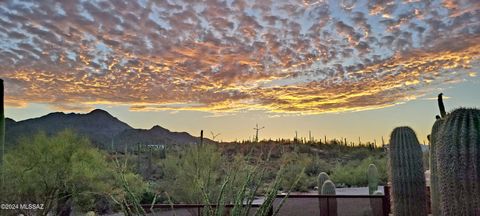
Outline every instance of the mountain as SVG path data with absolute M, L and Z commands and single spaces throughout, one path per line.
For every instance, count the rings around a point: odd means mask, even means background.
M 185 144 L 196 143 L 198 139 L 185 132 L 172 132 L 159 126 L 156 126 L 148 130 L 140 129 L 135 129 L 103 110 L 97 109 L 85 114 L 71 113 L 67 114 L 60 112 L 51 113 L 41 117 L 17 122 L 10 118 L 6 118 L 6 138 L 7 144 L 15 144 L 19 137 L 34 134 L 42 131 L 50 135 L 57 133 L 66 129 L 70 129 L 82 135 L 86 136 L 91 140 L 93 144 L 101 148 L 110 149 L 113 140 L 117 147 L 124 149 L 127 145 L 130 149 L 138 144 Z
M 13 126 L 16 122 L 16 121 L 10 118 L 5 118 L 5 125 L 8 126 L 8 125 Z
M 178 144 L 194 144 L 199 142 L 199 138 L 191 136 L 191 135 L 185 132 L 172 132 L 169 130 L 161 127 L 157 125 L 148 130 L 144 129 L 129 129 L 125 130 L 116 136 L 114 142 L 116 150 L 121 150 L 128 146 L 134 146 L 138 144 L 149 145 L 155 145 Z

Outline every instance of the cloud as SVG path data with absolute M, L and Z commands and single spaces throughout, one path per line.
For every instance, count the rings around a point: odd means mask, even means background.
M 265 110 L 273 113 L 304 114 L 364 110 L 390 106 L 420 97 L 428 91 L 444 83 L 459 82 L 470 76 L 476 76 L 480 49 L 478 43 L 480 36 L 479 4 L 475 1 L 435 1 L 428 3 L 417 1 L 398 3 L 391 1 L 343 1 L 336 5 L 323 1 L 219 1 L 209 0 L 200 2 L 180 1 L 71 1 L 51 3 L 40 1 L 27 2 L 11 0 L 0 3 L 0 75 L 6 82 L 6 98 L 8 106 L 26 106 L 29 102 L 44 103 L 61 110 L 86 110 L 97 104 L 127 105 L 133 111 L 176 110 L 197 110 L 216 113 L 237 112 L 248 110 Z

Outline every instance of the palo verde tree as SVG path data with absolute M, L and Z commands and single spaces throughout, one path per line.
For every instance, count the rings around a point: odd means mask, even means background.
M 7 203 L 33 203 L 44 204 L 43 209 L 34 213 L 38 215 L 52 214 L 57 215 L 69 215 L 74 205 L 77 209 L 86 211 L 91 210 L 94 206 L 96 198 L 107 198 L 117 203 L 121 207 L 130 205 L 128 200 L 144 191 L 145 185 L 138 176 L 130 172 L 121 172 L 108 162 L 104 153 L 91 146 L 88 139 L 76 135 L 71 131 L 65 131 L 49 137 L 44 133 L 40 133 L 32 137 L 25 137 L 19 140 L 19 145 L 9 151 L 5 156 L 5 177 L 8 178 L 5 194 L 8 198 Z

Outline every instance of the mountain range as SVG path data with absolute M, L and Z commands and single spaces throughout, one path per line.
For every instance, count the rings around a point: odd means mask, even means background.
M 88 137 L 95 146 L 104 149 L 112 149 L 113 146 L 116 150 L 131 149 L 136 148 L 137 144 L 144 145 L 161 144 L 165 145 L 178 144 L 193 144 L 198 143 L 200 139 L 185 132 L 173 132 L 157 125 L 149 129 L 136 129 L 116 118 L 106 111 L 97 109 L 85 114 L 56 112 L 38 118 L 34 118 L 21 121 L 16 121 L 6 117 L 6 141 L 7 145 L 15 145 L 20 137 L 32 135 L 41 131 L 49 135 L 57 133 L 66 129 L 70 129 L 81 135 Z

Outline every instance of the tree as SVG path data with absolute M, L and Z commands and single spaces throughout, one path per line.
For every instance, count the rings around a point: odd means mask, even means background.
M 118 167 L 106 161 L 106 154 L 92 147 L 88 139 L 76 135 L 71 131 L 67 130 L 50 137 L 44 133 L 40 133 L 32 137 L 21 138 L 18 145 L 5 155 L 5 171 L 7 190 L 7 203 L 23 203 L 44 204 L 43 210 L 34 212 L 39 215 L 47 215 L 48 213 L 56 215 L 69 215 L 74 205 L 81 210 L 91 210 L 94 206 L 96 200 L 101 197 L 114 200 L 119 204 L 126 203 L 131 194 L 139 194 L 144 187 L 144 183 L 138 176 L 128 172 L 118 172 Z M 125 184 L 136 187 L 132 193 L 124 188 Z
M 218 185 L 222 183 L 222 175 L 224 172 L 222 165 L 224 161 L 219 151 L 212 145 L 199 146 L 186 148 L 184 153 L 180 155 L 169 154 L 163 164 L 164 164 L 165 180 L 166 184 L 164 188 L 168 188 L 168 193 L 174 195 L 176 201 L 187 203 L 202 203 L 205 201 L 204 192 L 206 192 L 207 197 L 212 200 L 219 194 Z
M 308 177 L 305 172 L 306 167 L 313 161 L 304 154 L 299 154 L 294 152 L 292 153 L 287 153 L 283 155 L 282 160 L 282 166 L 283 170 L 282 177 L 281 186 L 284 191 L 288 191 L 292 185 L 294 185 L 293 190 L 296 191 L 300 191 L 304 192 L 308 191 Z

